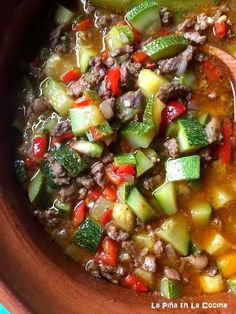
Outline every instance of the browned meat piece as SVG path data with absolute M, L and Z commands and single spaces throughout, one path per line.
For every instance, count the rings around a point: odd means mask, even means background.
M 87 271 L 93 276 L 97 278 L 101 278 L 100 271 L 99 273 L 98 263 L 96 261 L 92 260 L 90 260 L 90 262 L 89 260 L 85 266 L 85 270 Z
M 177 257 L 177 255 L 172 245 L 171 244 L 167 244 L 165 248 L 165 253 L 168 259 L 172 262 L 176 261 Z
M 206 36 L 203 36 L 198 33 L 200 32 L 194 31 L 191 31 L 183 33 L 183 36 L 187 39 L 198 44 L 204 44 L 206 40 Z
M 197 15 L 197 21 L 195 26 L 195 30 L 198 31 L 203 31 L 207 29 L 213 25 L 214 23 L 214 19 L 208 16 L 204 13 L 200 13 L 202 14 Z
M 155 244 L 153 250 L 153 251 L 157 258 L 159 258 L 162 254 L 164 252 L 163 243 L 161 240 L 158 240 Z
M 62 41 L 62 36 L 65 36 L 66 31 L 68 31 L 70 25 L 66 23 L 62 24 L 61 24 L 58 26 L 51 32 L 50 37 L 50 48 L 56 52 L 64 52 L 64 54 L 67 50 L 65 42 Z
M 115 98 L 110 98 L 108 99 L 103 101 L 99 106 L 99 107 L 102 112 L 105 119 L 108 120 L 112 119 L 114 115 L 115 102 Z
M 161 86 L 161 87 L 158 94 L 158 98 L 163 102 L 165 103 L 170 100 L 177 99 L 179 98 L 185 100 L 190 100 L 191 96 L 191 91 L 187 86 L 176 84 L 178 83 L 168 83 Z
M 55 159 L 50 154 L 46 153 L 43 157 L 47 160 L 53 180 L 56 185 L 68 185 L 70 182 L 70 178 L 67 172 L 66 171 L 59 162 Z
M 101 158 L 102 163 L 106 165 L 107 164 L 112 163 L 114 160 L 114 155 L 108 150 L 107 150 L 103 153 L 102 158 L 102 160 Z
M 108 99 L 112 97 L 112 95 L 108 84 L 105 78 L 101 83 L 99 89 L 99 96 L 104 99 Z
M 46 74 L 44 72 L 43 67 L 39 66 L 36 66 L 32 65 L 32 62 L 29 67 L 30 72 L 31 74 L 36 80 L 41 81 L 45 79 L 46 78 Z
M 208 259 L 206 255 L 197 256 L 193 255 L 192 255 L 188 257 L 183 258 L 196 268 L 202 270 L 206 268 L 208 264 Z
M 218 118 L 214 117 L 212 117 L 210 121 L 207 124 L 205 128 L 206 135 L 209 143 L 211 143 L 216 142 L 219 137 L 221 130 L 220 120 Z
M 123 241 L 122 243 L 122 247 L 133 259 L 137 259 L 139 257 L 138 252 L 138 250 L 134 241 Z
M 148 191 L 152 191 L 162 182 L 162 178 L 163 179 L 161 174 L 157 174 L 152 176 L 152 175 L 148 174 L 150 175 L 146 175 L 143 180 L 142 183 L 143 188 Z
M 168 279 L 180 281 L 181 279 L 179 274 L 177 270 L 173 268 L 165 267 L 164 270 L 164 276 Z
M 104 65 L 101 57 L 93 57 L 90 61 L 89 63 L 91 67 L 91 79 L 93 83 L 91 84 L 95 85 L 100 83 L 104 78 L 107 72 L 107 71 Z
M 54 209 L 49 209 L 44 211 L 42 210 L 35 210 L 33 214 L 39 219 L 42 224 L 46 227 L 52 228 L 57 226 L 61 221 L 62 220 L 62 216 L 60 212 L 58 210 Z
M 85 176 L 78 176 L 76 179 L 77 186 L 86 188 L 87 190 L 91 189 L 94 185 L 95 183 L 91 175 L 86 175 L 88 176 L 83 175 Z
M 208 148 L 204 148 L 200 150 L 199 153 L 199 154 L 203 160 L 207 162 L 212 160 L 211 150 Z
M 114 58 L 115 58 L 122 55 L 127 54 L 131 55 L 134 51 L 134 50 L 133 46 L 126 45 L 126 46 L 119 48 L 116 49 L 110 52 L 110 56 Z
M 185 32 L 190 29 L 194 27 L 196 22 L 193 20 L 195 19 L 189 18 L 187 19 L 183 22 L 177 26 L 177 31 L 181 32 Z
M 100 187 L 104 187 L 105 183 L 106 185 L 106 180 L 105 175 L 104 166 L 102 162 L 98 162 L 94 164 L 93 164 L 91 168 L 91 172 L 95 181 Z
M 95 26 L 99 29 L 103 31 L 105 30 L 103 29 L 109 28 L 114 25 L 118 25 L 117 24 L 121 18 L 119 15 L 115 14 L 104 14 L 104 11 L 97 10 L 96 15 L 96 17 Z
M 138 91 L 131 91 L 124 94 L 118 99 L 119 105 L 117 104 L 117 110 L 116 114 L 118 118 L 122 119 L 123 117 L 123 111 L 122 113 L 118 113 L 119 108 L 118 107 L 123 106 L 126 108 L 141 109 L 145 98 L 143 94 L 140 90 L 136 90 Z
M 129 73 L 133 78 L 137 78 L 139 74 L 140 70 L 141 72 L 142 65 L 139 63 L 127 62 L 126 65 L 126 67 Z
M 77 197 L 78 199 L 82 199 L 86 198 L 87 192 L 87 190 L 83 188 L 81 188 L 85 190 L 85 194 L 81 195 L 84 197 L 80 197 L 80 192 L 77 187 L 75 183 L 73 182 L 68 186 L 61 188 L 59 192 L 59 197 L 62 203 L 65 203 L 70 201 L 76 198 Z
M 105 64 L 109 70 L 109 68 L 120 66 L 119 65 L 119 64 L 116 59 L 110 56 L 109 55 L 106 61 L 105 60 Z
M 156 260 L 155 256 L 153 256 L 149 255 L 151 256 L 146 256 L 145 258 L 142 266 L 144 270 L 146 270 L 150 272 L 156 272 Z
M 172 58 L 164 59 L 159 61 L 158 64 L 159 68 L 162 73 L 170 73 L 179 70 L 181 70 L 181 74 L 186 71 L 188 64 L 193 58 L 194 56 L 195 49 L 193 46 L 189 45 L 185 51 Z
M 172 158 L 177 158 L 179 155 L 179 148 L 178 141 L 174 138 L 169 138 L 171 139 L 168 139 L 164 142 L 164 146 L 166 149 L 168 156 Z
M 68 120 L 64 121 L 63 121 L 59 123 L 54 127 L 53 128 L 50 133 L 51 136 L 53 137 L 57 137 L 61 136 L 70 131 L 71 131 L 71 128 L 70 121 Z
M 110 238 L 118 242 L 125 241 L 130 237 L 129 233 L 123 231 L 119 228 L 114 225 L 113 223 L 110 223 L 105 226 L 105 230 L 109 238 Z
M 173 15 L 171 11 L 167 8 L 166 7 L 162 7 L 160 10 L 160 14 L 162 23 L 164 26 L 170 26 L 173 22 Z
M 43 97 L 38 97 L 40 98 L 36 98 L 29 106 L 27 112 L 27 116 L 30 117 L 28 116 L 32 115 L 36 117 L 39 116 L 39 115 L 44 113 L 47 109 L 51 108 L 51 106 L 49 102 Z
M 78 80 L 70 84 L 70 86 L 68 88 L 68 95 L 72 96 L 77 97 L 81 96 L 85 90 L 90 89 L 93 87 L 89 79 L 90 79 L 90 77 L 86 75 L 87 76 L 83 76 Z

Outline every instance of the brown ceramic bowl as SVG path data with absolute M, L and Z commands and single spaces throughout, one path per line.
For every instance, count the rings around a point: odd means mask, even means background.
M 9 95 L 11 91 L 11 82 L 14 77 L 14 67 L 27 35 L 31 30 L 31 25 L 37 18 L 38 14 L 45 6 L 46 1 L 34 0 L 9 0 L 0 2 L 0 13 L 1 45 L 0 54 L 0 102 L 1 106 L 0 123 L 0 244 L 0 275 L 2 279 L 0 286 L 0 302 L 6 305 L 12 313 L 64 314 L 87 313 L 101 314 L 112 313 L 147 313 L 155 310 L 151 308 L 151 303 L 162 305 L 167 300 L 161 300 L 154 296 L 143 294 L 137 294 L 123 288 L 114 286 L 102 280 L 96 280 L 82 270 L 82 268 L 65 255 L 51 242 L 47 238 L 44 232 L 34 219 L 29 215 L 25 208 L 25 201 L 12 173 L 12 147 L 8 126 L 9 114 L 12 110 L 9 101 Z M 179 304 L 177 309 L 156 309 L 157 312 L 166 313 L 210 313 L 236 313 L 236 297 L 230 294 L 222 293 L 222 294 L 181 299 L 177 302 L 187 302 L 189 309 L 181 309 Z M 201 302 L 219 303 L 223 302 L 227 305 L 228 309 L 201 309 Z M 200 303 L 200 309 L 191 310 L 191 301 L 196 308 L 196 303 Z

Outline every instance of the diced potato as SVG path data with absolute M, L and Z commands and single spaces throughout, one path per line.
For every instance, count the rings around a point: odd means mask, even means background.
M 146 97 L 149 97 L 157 94 L 161 86 L 167 83 L 167 80 L 151 70 L 145 69 L 141 71 L 138 78 L 138 85 L 141 90 Z
M 141 232 L 133 235 L 133 240 L 142 248 L 146 248 L 150 251 L 152 251 L 155 243 L 155 239 L 152 237 L 146 232 Z
M 123 230 L 131 233 L 132 232 L 133 232 L 135 225 L 135 216 L 131 209 L 125 204 L 117 203 L 116 203 L 113 208 L 113 212 L 112 217 L 114 220 L 115 224 Z
M 236 274 L 236 251 L 231 251 L 233 252 L 227 253 L 228 254 L 222 256 L 217 259 L 217 266 L 220 271 L 224 277 L 229 277 L 234 274 Z
M 200 276 L 200 284 L 201 290 L 205 293 L 218 293 L 224 291 L 225 287 L 224 282 L 221 275 L 219 274 L 213 277 L 208 275 L 204 275 L 206 274 Z
M 136 268 L 134 271 L 134 275 L 138 277 L 148 288 L 153 289 L 155 284 L 155 273 L 150 272 L 142 269 L 143 268 Z

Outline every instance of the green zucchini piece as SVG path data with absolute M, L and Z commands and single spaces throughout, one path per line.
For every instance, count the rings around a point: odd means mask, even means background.
M 112 217 L 116 226 L 127 232 L 131 233 L 134 231 L 136 220 L 136 218 L 133 212 L 126 204 L 120 203 L 115 203 L 114 207 L 113 208 Z
M 45 179 L 45 178 L 41 170 L 39 170 L 30 183 L 28 187 L 28 195 L 31 202 L 37 205 L 40 205 L 45 203 L 46 190 Z
M 60 116 L 66 116 L 68 113 L 73 103 L 73 99 L 67 95 L 66 86 L 63 84 L 58 82 L 52 78 L 47 78 L 41 85 L 42 92 L 43 96 L 47 99 L 52 106 L 55 111 L 59 113 Z
M 118 165 L 130 164 L 136 166 L 136 162 L 135 155 L 132 153 L 127 153 L 129 154 L 125 154 L 119 155 L 114 157 L 114 161 L 115 165 L 120 166 Z
M 207 113 L 205 113 L 201 115 L 198 120 L 202 127 L 205 127 L 207 123 L 209 116 L 209 114 Z
M 194 88 L 196 81 L 196 76 L 192 70 L 189 70 L 187 71 L 183 74 L 180 76 L 178 81 L 180 85 L 184 85 L 189 87 L 190 88 Z
M 212 211 L 211 205 L 209 203 L 205 202 L 201 202 L 191 207 L 191 214 L 193 222 L 198 225 L 207 225 L 209 222 Z
M 173 182 L 168 182 L 166 183 L 165 183 L 154 191 L 153 194 L 157 201 L 160 207 L 162 208 L 166 215 L 173 215 L 177 212 L 178 208 L 177 201 L 177 197 L 175 187 Z
M 178 134 L 178 124 L 176 122 L 173 122 L 169 123 L 169 124 L 166 130 L 166 137 L 171 137 L 172 139 L 172 137 L 176 138 Z
M 194 155 L 192 156 L 184 157 L 173 160 L 168 160 L 166 163 L 166 176 L 168 181 L 173 182 L 171 181 L 192 180 L 199 179 L 200 177 L 200 156 L 198 155 Z
M 102 100 L 99 96 L 98 92 L 95 90 L 85 90 L 83 93 L 84 96 L 89 98 L 90 100 L 90 104 L 99 106 L 101 104 Z
M 134 187 L 134 185 L 129 184 L 125 182 L 121 184 L 120 184 L 118 188 L 118 196 L 121 203 L 126 203 L 126 199 L 127 200 L 130 193 Z
M 95 127 L 90 128 L 86 133 L 86 135 L 89 141 L 97 141 L 106 139 L 112 136 L 114 133 L 113 129 L 111 127 L 107 121 L 105 121 L 105 122 Z
M 160 75 L 148 69 L 143 69 L 139 74 L 138 80 L 137 83 L 139 87 L 142 92 L 146 97 L 150 97 L 157 94 L 161 86 L 162 86 L 167 83 L 168 83 L 168 81 Z
M 65 218 L 69 218 L 70 216 L 71 208 L 71 204 L 69 203 L 62 203 L 59 199 L 55 199 L 53 205 L 53 207 L 62 213 Z
M 127 205 L 131 208 L 134 213 L 141 221 L 146 222 L 150 221 L 156 218 L 157 216 L 155 210 L 148 202 L 138 190 L 135 186 L 130 192 L 130 193 L 126 201 Z
M 190 237 L 188 229 L 188 225 L 186 220 L 183 216 L 177 215 L 176 215 L 165 220 L 162 224 L 156 231 L 156 235 L 168 243 L 170 243 L 180 254 L 184 256 L 188 255 L 189 247 Z
M 144 149 L 142 150 L 144 153 L 149 159 L 153 164 L 159 159 L 159 157 L 157 153 L 154 149 L 150 148 L 146 148 L 148 149 Z
M 61 24 L 70 23 L 73 18 L 75 15 L 74 13 L 67 8 L 61 5 L 58 5 L 54 18 L 54 19 L 57 24 Z
M 79 174 L 84 170 L 85 170 L 87 166 L 87 162 L 86 161 L 81 159 L 79 155 L 67 145 L 64 145 L 58 149 L 54 150 L 50 152 L 53 157 L 65 168 L 72 177 L 76 177 Z
M 77 245 L 92 253 L 96 253 L 98 247 L 103 233 L 103 229 L 90 218 L 86 217 L 84 222 L 80 224 L 80 225 L 76 231 L 73 238 L 73 242 Z
M 122 136 L 129 141 L 132 146 L 137 147 L 147 148 L 150 144 L 155 136 L 155 132 L 153 128 L 150 126 L 140 122 L 131 122 L 130 124 L 121 131 Z
M 81 73 L 85 73 L 88 71 L 89 67 L 89 63 L 92 58 L 98 55 L 98 52 L 92 48 L 90 47 L 88 47 L 81 45 L 77 48 L 75 49 L 79 52 L 77 52 L 77 64 L 81 71 Z
M 204 146 L 208 145 L 208 142 L 205 131 L 199 122 L 193 118 L 182 118 L 178 120 L 179 133 L 178 131 L 178 133 L 179 149 L 180 153 L 187 153 L 192 152 Z
M 18 183 L 22 184 L 26 181 L 27 177 L 26 167 L 24 161 L 22 160 L 16 160 L 14 165 L 15 169 L 15 171 Z
M 236 277 L 232 277 L 234 278 L 229 278 L 227 282 L 228 284 L 228 286 L 233 293 L 236 293 Z
M 59 118 L 57 114 L 55 113 L 54 113 L 45 121 L 44 125 L 43 130 L 45 133 L 50 133 L 53 128 L 59 123 Z
M 153 94 L 150 98 L 149 96 L 144 112 L 143 119 L 143 123 L 144 123 L 151 126 L 151 127 L 155 128 L 154 110 L 155 102 L 155 97 Z
M 187 47 L 189 43 L 189 41 L 182 36 L 178 35 L 171 35 L 167 36 L 161 37 L 144 46 L 143 50 L 149 57 L 155 61 L 160 60 L 158 59 L 163 59 L 172 57 L 176 55 Z
M 137 177 L 141 176 L 143 174 L 154 166 L 154 165 L 148 157 L 140 150 L 139 150 L 135 153 L 136 165 L 137 173 Z
M 153 31 L 157 31 L 161 28 L 162 24 L 161 22 L 159 5 L 158 5 L 157 1 L 153 0 L 149 1 L 146 1 L 135 7 L 130 11 L 126 14 L 126 19 L 131 26 L 142 35 L 148 35 L 152 33 Z
M 77 152 L 84 155 L 95 158 L 100 158 L 103 152 L 103 146 L 100 144 L 96 143 L 92 143 L 88 141 L 82 140 L 78 140 L 80 141 L 74 142 L 75 143 L 71 144 L 71 148 Z
M 101 111 L 100 110 L 97 106 L 93 105 L 88 105 L 88 106 L 76 108 L 73 108 L 69 110 L 71 122 L 72 131 L 76 136 L 80 136 L 86 133 L 90 127 L 95 127 L 99 125 L 104 122 L 104 118 Z
M 164 278 L 161 281 L 160 288 L 160 292 L 162 297 L 169 299 L 179 298 L 181 295 L 181 282 L 176 280 Z
M 126 45 L 132 44 L 134 41 L 134 36 L 133 32 L 129 26 L 127 25 L 122 25 L 118 26 L 113 26 L 106 36 L 105 39 L 107 46 L 110 51 L 121 48 Z
M 47 186 L 52 189 L 56 189 L 57 187 L 57 186 L 54 182 L 54 178 L 51 172 L 51 169 L 50 168 L 47 160 L 43 160 L 41 163 L 41 167 L 40 167 L 42 172 L 45 177 Z

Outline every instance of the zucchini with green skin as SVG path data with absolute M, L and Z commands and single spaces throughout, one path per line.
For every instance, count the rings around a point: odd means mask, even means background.
M 84 221 L 80 225 L 76 231 L 73 238 L 73 242 L 77 245 L 92 253 L 96 253 L 98 247 L 102 236 L 103 234 L 103 229 L 90 218 L 86 217 Z
M 118 188 L 118 196 L 121 203 L 126 203 L 127 200 L 130 193 L 134 187 L 134 185 L 124 182 L 125 183 L 120 184 Z
M 158 38 L 143 47 L 143 51 L 152 59 L 155 61 L 160 60 L 158 59 L 163 59 L 172 57 L 176 55 L 187 47 L 189 43 L 187 39 L 180 35 L 169 35 L 167 36 Z
M 136 163 L 137 177 L 141 176 L 143 174 L 154 166 L 154 165 L 148 157 L 140 150 L 138 150 L 135 154 Z
M 190 237 L 188 229 L 188 225 L 186 220 L 183 216 L 177 215 L 176 215 L 165 220 L 157 230 L 155 231 L 156 235 L 168 243 L 170 243 L 180 254 L 184 256 L 188 255 L 190 239 Z
M 231 278 L 229 278 L 227 282 L 228 286 L 233 293 L 236 293 L 236 277 L 235 276 Z
M 60 116 L 65 116 L 68 114 L 69 110 L 74 102 L 72 98 L 67 95 L 67 91 L 65 85 L 51 78 L 46 79 L 41 85 L 42 92 L 43 96 L 47 99 L 52 106 L 55 111 L 59 113 Z
M 211 205 L 209 203 L 205 202 L 201 202 L 196 204 L 191 207 L 191 213 L 192 219 L 195 224 L 203 226 L 203 225 L 207 225 L 209 222 L 212 211 Z
M 176 280 L 164 278 L 161 281 L 160 288 L 160 292 L 162 297 L 169 299 L 178 298 L 181 296 L 181 282 Z
M 162 208 L 166 215 L 173 215 L 177 212 L 178 208 L 177 203 L 177 197 L 175 187 L 173 182 L 168 182 L 166 183 L 165 183 L 154 191 L 153 194 L 157 201 L 160 207 Z
M 73 18 L 75 15 L 74 13 L 67 8 L 61 5 L 59 5 L 57 9 L 55 14 L 54 19 L 57 24 L 61 24 L 70 23 Z
M 134 213 L 141 221 L 146 222 L 150 221 L 156 218 L 157 216 L 157 212 L 156 214 L 155 210 L 148 202 L 138 190 L 135 186 L 131 191 L 126 201 L 127 205 L 131 208 Z
M 57 186 L 54 181 L 54 178 L 52 174 L 51 169 L 47 160 L 43 160 L 41 163 L 41 167 L 40 167 L 42 172 L 45 177 L 47 186 L 52 189 L 56 189 L 57 187 Z
M 173 181 L 192 180 L 199 179 L 200 177 L 200 156 L 198 155 L 192 155 L 194 156 L 189 156 L 171 160 L 166 161 L 166 176 L 167 180 L 171 182 Z
M 168 83 L 168 81 L 160 75 L 148 69 L 143 69 L 139 74 L 138 80 L 137 83 L 139 87 L 142 92 L 146 97 L 150 97 L 157 94 L 161 86 L 162 86 L 167 83 Z
M 187 153 L 192 152 L 196 150 L 209 144 L 206 135 L 205 131 L 199 122 L 193 118 L 182 118 L 178 120 L 178 129 L 179 127 L 178 135 L 179 149 L 180 153 Z
M 149 96 L 144 112 L 143 117 L 143 123 L 144 123 L 151 126 L 151 127 L 155 128 L 154 111 L 155 101 L 155 97 L 153 94 L 150 98 Z
M 14 165 L 15 169 L 16 177 L 17 177 L 17 181 L 21 184 L 22 184 L 26 181 L 27 177 L 26 167 L 24 161 L 22 160 L 16 160 Z
M 133 32 L 129 26 L 127 25 L 121 25 L 119 26 L 113 26 L 106 36 L 105 38 L 106 44 L 109 50 L 112 51 L 112 50 L 121 48 L 124 46 L 128 45 L 133 44 L 134 40 L 134 36 Z
M 57 149 L 50 151 L 50 154 L 65 168 L 72 177 L 76 177 L 78 175 L 84 170 L 85 170 L 87 166 L 87 162 L 86 161 L 81 159 L 79 155 L 72 149 L 67 145 L 63 145 L 63 146 L 58 149 Z
M 62 203 L 59 199 L 55 199 L 53 203 L 53 207 L 57 210 L 63 214 L 64 218 L 69 218 L 70 216 L 71 208 L 71 204 L 69 203 Z
M 111 138 L 114 133 L 114 131 L 113 130 L 107 121 L 106 121 L 95 127 L 90 128 L 86 133 L 86 135 L 89 141 L 95 141 L 108 139 L 110 136 Z
M 136 166 L 136 162 L 135 155 L 132 153 L 127 153 L 129 154 L 125 154 L 119 155 L 114 157 L 114 164 L 118 166 L 126 164 L 130 164 Z
M 80 141 L 74 142 L 70 145 L 72 149 L 81 154 L 94 158 L 100 158 L 103 152 L 103 146 L 100 144 L 96 143 L 92 143 L 88 141 L 82 140 L 78 140 Z
M 129 233 L 131 233 L 134 231 L 136 219 L 134 214 L 132 210 L 125 204 L 119 203 L 115 203 L 113 208 L 112 217 L 116 226 Z
M 35 176 L 33 178 L 30 183 L 28 187 L 28 195 L 31 202 L 37 205 L 41 205 L 45 203 L 46 189 L 46 183 L 45 178 L 41 170 L 39 170 Z
M 104 122 L 104 118 L 100 110 L 97 106 L 93 105 L 90 105 L 86 106 L 77 108 L 73 108 L 69 110 L 71 122 L 72 131 L 76 136 L 80 136 L 84 134 L 92 127 L 96 127 Z
M 155 130 L 150 126 L 140 122 L 135 122 L 133 121 L 126 127 L 121 131 L 122 136 L 129 141 L 132 146 L 136 147 L 147 148 L 150 144 L 155 136 Z
M 162 24 L 161 22 L 159 5 L 156 0 L 152 0 L 150 1 L 146 1 L 135 7 L 130 11 L 126 14 L 126 19 L 131 26 L 138 32 L 143 35 L 148 35 L 152 33 L 153 31 L 157 31 L 161 28 Z
M 92 48 L 90 47 L 88 47 L 81 45 L 80 44 L 79 49 L 77 46 L 76 50 L 77 62 L 77 66 L 80 68 L 81 72 L 81 73 L 85 73 L 88 71 L 89 67 L 89 63 L 92 58 L 98 55 L 98 52 Z

